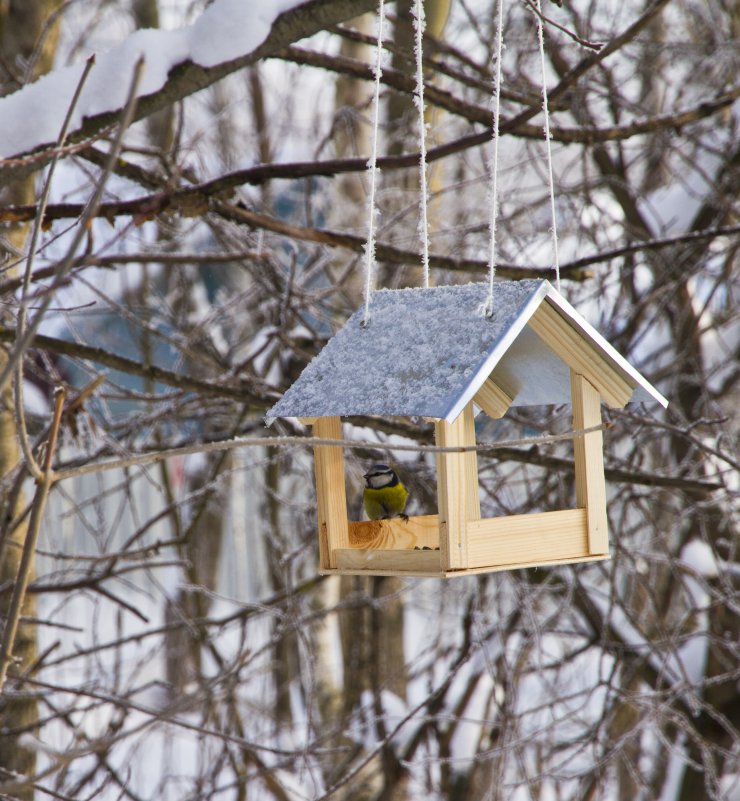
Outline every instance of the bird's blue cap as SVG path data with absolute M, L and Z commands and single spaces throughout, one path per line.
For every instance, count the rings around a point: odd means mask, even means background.
M 378 463 L 373 465 L 369 471 L 363 476 L 367 478 L 372 475 L 389 472 L 392 470 L 387 464 Z

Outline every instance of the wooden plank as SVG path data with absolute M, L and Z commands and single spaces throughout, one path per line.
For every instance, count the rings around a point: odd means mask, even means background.
M 440 551 L 367 549 L 348 548 L 335 551 L 338 569 L 342 572 L 349 571 L 358 571 L 384 575 L 442 575 Z
M 587 378 L 610 407 L 623 408 L 631 398 L 634 386 L 621 371 L 615 370 L 578 331 L 571 326 L 564 317 L 545 300 L 529 320 L 528 324 L 543 341 L 566 362 L 571 369 Z
M 466 524 L 470 502 L 467 486 L 469 471 L 469 462 L 468 455 L 464 453 L 437 453 L 437 488 L 440 540 L 443 570 L 468 567 Z M 466 439 L 465 414 L 461 413 L 451 424 L 442 419 L 435 423 L 435 440 L 437 445 L 443 447 L 463 446 L 469 444 Z
M 492 419 L 498 419 L 504 416 L 513 402 L 514 398 L 506 392 L 489 376 L 479 389 L 473 399 L 476 404 Z
M 475 575 L 487 573 L 500 572 L 508 570 L 529 569 L 533 567 L 532 562 L 523 562 L 521 563 L 510 563 L 502 565 L 478 567 L 455 571 L 448 571 L 442 574 L 444 578 L 452 578 L 460 576 Z M 583 563 L 597 561 L 602 561 L 610 559 L 610 554 L 601 554 L 559 559 L 544 559 L 538 562 L 535 567 L 551 567 L 559 565 Z
M 587 518 L 585 509 L 568 510 L 493 518 L 468 522 L 468 567 L 507 566 L 515 564 L 519 566 L 533 566 L 558 560 L 577 559 L 589 556 L 587 533 Z
M 477 452 L 473 450 L 465 454 L 465 482 L 466 504 L 466 520 L 477 520 L 481 518 L 478 476 L 478 467 Z M 469 403 L 462 412 L 464 430 L 463 434 L 464 444 L 473 446 L 476 444 L 475 423 L 473 404 Z
M 439 548 L 439 522 L 437 514 L 411 517 L 406 522 L 400 518 L 354 522 L 349 522 L 349 546 L 356 548 L 411 549 L 417 547 Z
M 335 549 L 349 547 L 346 492 L 344 466 L 344 452 L 341 446 L 316 445 L 314 449 L 315 472 L 316 476 L 320 563 L 320 568 L 331 568 L 336 567 Z M 324 439 L 342 439 L 342 429 L 340 417 L 316 418 L 313 427 L 313 435 Z
M 341 570 L 337 569 L 320 569 L 321 575 L 390 575 L 413 578 L 418 577 L 452 578 L 521 569 L 527 569 L 533 566 L 529 563 L 513 563 L 505 565 L 479 567 L 448 571 L 436 570 L 421 571 L 412 569 L 387 571 L 379 569 L 360 569 L 346 568 Z M 608 554 L 561 559 L 544 560 L 538 563 L 537 567 L 551 567 L 559 565 L 603 561 L 611 558 Z
M 298 421 L 303 425 L 308 426 L 313 426 L 319 418 L 315 417 L 297 417 Z
M 603 459 L 603 436 L 601 430 L 574 438 L 574 453 L 576 492 L 576 505 L 587 510 L 589 552 L 593 554 L 608 553 L 609 548 L 606 506 L 606 492 Z M 599 393 L 584 376 L 571 371 L 571 389 L 573 413 L 573 426 L 575 430 L 601 425 L 601 414 Z

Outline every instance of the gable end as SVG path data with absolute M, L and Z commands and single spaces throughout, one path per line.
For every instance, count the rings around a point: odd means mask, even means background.
M 530 318 L 528 324 L 544 343 L 560 356 L 575 373 L 582 375 L 595 387 L 606 404 L 613 408 L 623 408 L 631 398 L 635 385 L 627 380 L 627 375 L 609 363 L 567 320 L 546 298 Z

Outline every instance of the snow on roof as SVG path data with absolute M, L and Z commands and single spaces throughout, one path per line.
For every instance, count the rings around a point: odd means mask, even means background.
M 313 417 L 366 415 L 389 416 L 421 416 L 454 420 L 492 372 L 506 390 L 514 394 L 514 405 L 534 405 L 570 402 L 570 377 L 568 365 L 525 325 L 541 303 L 548 297 L 602 356 L 625 373 L 635 389 L 631 400 L 656 400 L 665 406 L 666 400 L 594 330 L 546 280 L 499 281 L 494 284 L 494 313 L 489 319 L 484 315 L 488 284 L 376 291 L 371 298 L 369 325 L 361 327 L 364 309 L 357 310 L 267 414 L 268 425 L 277 417 Z

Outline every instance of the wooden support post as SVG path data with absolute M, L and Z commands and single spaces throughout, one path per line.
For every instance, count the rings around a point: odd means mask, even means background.
M 466 500 L 466 520 L 477 520 L 481 518 L 479 489 L 478 482 L 478 464 L 476 451 L 471 451 L 465 454 L 466 464 L 465 488 Z M 463 434 L 464 444 L 472 446 L 476 445 L 475 426 L 475 419 L 472 404 L 468 404 L 464 409 L 461 415 L 463 419 L 464 430 Z
M 320 563 L 320 569 L 331 569 L 337 567 L 335 549 L 349 547 L 348 521 L 344 464 L 344 452 L 342 446 L 316 445 L 314 451 L 317 498 Z M 342 439 L 342 429 L 340 417 L 316 418 L 313 424 L 313 435 L 325 439 Z
M 608 554 L 609 550 L 606 508 L 606 494 L 603 459 L 603 438 L 601 430 L 574 438 L 574 454 L 576 489 L 576 504 L 578 508 L 585 508 L 587 513 L 588 549 L 590 554 Z M 573 411 L 573 426 L 575 430 L 601 425 L 600 394 L 585 377 L 571 370 L 571 391 Z
M 437 453 L 438 507 L 440 532 L 441 566 L 443 570 L 466 568 L 468 563 L 466 522 L 470 518 L 480 519 L 480 510 L 478 497 L 477 460 L 476 453 Z M 474 445 L 475 441 L 472 412 L 472 406 L 468 405 L 452 424 L 440 419 L 435 424 L 435 441 L 438 446 L 447 447 Z

